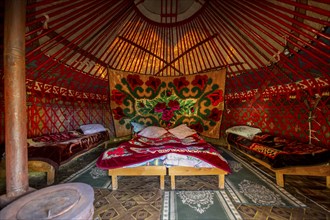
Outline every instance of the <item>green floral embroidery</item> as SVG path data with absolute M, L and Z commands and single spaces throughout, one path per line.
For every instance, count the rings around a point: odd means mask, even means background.
M 177 120 L 177 117 L 183 115 L 189 116 L 194 114 L 196 112 L 195 105 L 198 100 L 192 99 L 187 99 L 183 100 L 177 97 L 176 95 L 172 94 L 171 90 L 164 90 L 160 95 L 160 96 L 154 99 L 144 99 L 137 102 L 137 108 L 139 113 L 144 116 L 150 115 L 150 114 L 160 119 L 160 121 L 167 125 L 170 125 Z

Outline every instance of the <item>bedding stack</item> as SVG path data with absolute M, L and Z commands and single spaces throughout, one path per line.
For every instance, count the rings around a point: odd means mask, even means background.
M 89 124 L 85 125 L 82 125 L 76 130 L 44 135 L 37 137 L 28 139 L 28 159 L 35 161 L 43 161 L 50 164 L 57 169 L 61 165 L 69 161 L 74 157 L 95 147 L 107 141 L 109 141 L 110 137 L 109 130 L 100 124 Z
M 288 139 L 268 133 L 262 131 L 258 128 L 247 126 L 235 126 L 226 130 L 227 137 L 227 141 L 229 145 L 265 162 L 273 168 L 280 168 L 294 166 L 305 166 L 325 163 L 330 162 L 330 149 L 323 147 Z
M 231 172 L 228 163 L 212 145 L 208 143 L 198 135 L 196 131 L 190 128 L 185 123 L 170 129 L 154 126 L 144 126 L 133 124 L 133 131 L 136 132 L 131 140 L 121 143 L 118 147 L 110 149 L 101 154 L 96 163 L 99 168 L 107 170 L 112 182 L 112 189 L 115 190 L 118 188 L 118 176 L 159 176 L 160 182 L 160 189 L 164 190 L 165 182 L 165 176 L 169 174 L 171 181 L 171 189 L 175 190 L 175 180 L 176 176 L 214 175 L 218 176 L 218 185 L 219 189 L 224 189 L 225 181 L 225 175 Z
M 119 145 L 118 147 L 107 150 L 97 160 L 97 166 L 103 169 L 112 169 L 126 167 L 157 165 L 163 165 L 167 167 L 176 166 L 199 167 L 216 167 L 224 170 L 230 173 L 230 169 L 227 162 L 212 145 L 208 143 L 198 135 L 196 131 L 183 124 L 171 129 L 167 129 L 156 126 L 144 126 L 134 122 L 132 123 L 134 135 L 132 139 Z

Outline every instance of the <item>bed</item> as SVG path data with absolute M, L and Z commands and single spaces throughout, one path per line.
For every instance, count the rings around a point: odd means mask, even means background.
M 291 140 L 278 136 L 263 132 L 258 128 L 254 128 L 249 126 L 234 126 L 226 130 L 228 147 L 230 149 L 234 149 L 239 151 L 250 158 L 266 167 L 274 172 L 276 177 L 276 182 L 279 186 L 284 187 L 284 175 L 295 175 L 318 176 L 322 176 L 326 177 L 326 184 L 327 188 L 330 188 L 330 149 L 323 147 Z
M 218 187 L 223 190 L 225 175 L 231 172 L 227 162 L 213 146 L 205 141 L 197 132 L 186 125 L 182 124 L 172 129 L 167 129 L 155 126 L 149 126 L 144 128 L 139 132 L 133 136 L 131 140 L 121 143 L 118 147 L 107 150 L 101 154 L 96 163 L 99 168 L 108 170 L 108 175 L 112 177 L 112 189 L 115 190 L 118 188 L 118 176 L 160 176 L 160 188 L 164 190 L 164 180 L 166 175 L 169 175 L 171 180 L 171 189 L 175 189 L 175 176 L 210 175 L 214 175 L 218 176 L 219 183 Z
M 61 132 L 57 133 L 49 134 L 27 139 L 28 147 L 28 165 L 29 171 L 42 172 L 47 172 L 47 184 L 49 185 L 54 182 L 55 172 L 59 167 L 88 151 L 98 146 L 103 145 L 105 146 L 110 140 L 109 130 L 98 124 L 81 125 L 77 130 Z

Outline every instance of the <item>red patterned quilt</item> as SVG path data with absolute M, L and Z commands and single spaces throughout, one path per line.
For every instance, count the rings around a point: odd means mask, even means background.
M 270 133 L 260 133 L 255 135 L 252 140 L 246 138 L 236 134 L 229 133 L 227 137 L 227 142 L 233 146 L 236 147 L 244 152 L 249 154 L 268 163 L 274 168 L 279 168 L 291 166 L 303 166 L 319 164 L 323 163 L 330 162 L 330 149 L 318 146 L 287 139 L 269 134 Z
M 37 160 L 46 162 L 57 168 L 61 165 L 69 161 L 73 158 L 93 148 L 110 139 L 109 131 L 103 131 L 97 133 L 85 135 L 81 133 L 73 132 L 65 132 L 54 134 L 45 135 L 35 138 L 31 139 L 28 143 L 28 160 Z
M 172 153 L 180 154 L 195 157 L 227 172 L 231 172 L 227 162 L 213 146 L 196 134 L 183 139 L 179 139 L 169 133 L 167 133 L 158 138 L 149 138 L 138 136 L 133 137 L 130 141 L 125 142 L 119 145 L 118 147 L 107 150 L 99 157 L 96 163 L 97 166 L 103 169 L 111 169 L 123 167 L 141 163 L 153 159 Z

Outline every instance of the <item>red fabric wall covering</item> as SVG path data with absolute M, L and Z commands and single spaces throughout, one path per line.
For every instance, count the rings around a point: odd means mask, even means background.
M 110 114 L 108 84 L 108 80 L 92 76 L 79 72 L 41 54 L 40 60 L 30 60 L 27 66 L 27 99 L 28 125 L 28 137 L 33 137 L 45 134 L 54 133 L 71 130 L 78 129 L 81 124 L 99 123 L 113 130 L 112 118 Z M 41 64 L 47 60 L 47 64 L 40 68 Z M 32 55 L 29 59 L 33 59 Z
M 321 60 L 310 56 L 308 52 L 319 54 L 312 48 L 306 48 L 306 51 L 300 51 L 289 57 L 283 56 L 281 60 L 277 63 L 267 67 L 267 72 L 263 69 L 256 70 L 266 78 L 261 82 L 253 81 L 255 75 L 252 71 L 242 74 L 232 75 L 227 78 L 226 91 L 226 103 L 221 130 L 221 136 L 225 138 L 225 131 L 229 126 L 244 124 L 251 124 L 252 126 L 259 127 L 264 131 L 305 142 L 309 142 L 309 112 L 311 109 L 314 117 L 311 124 L 313 137 L 312 142 L 314 144 L 330 147 L 330 93 L 329 66 L 323 63 L 329 63 L 329 58 L 321 55 Z M 317 42 L 323 42 L 327 45 L 330 45 L 330 41 L 324 38 L 319 38 Z M 322 97 L 314 110 L 312 103 L 316 101 L 316 96 Z M 320 47 L 325 53 L 329 53 L 328 49 Z M 325 33 L 329 34 L 330 30 L 326 29 Z
M 108 91 L 108 79 L 102 79 L 77 71 L 62 64 L 57 61 L 50 58 L 44 55 L 41 55 L 40 59 L 36 59 L 36 57 L 29 57 L 26 67 L 27 76 L 26 77 L 28 81 L 28 86 L 33 82 L 39 82 L 51 85 L 55 85 L 61 87 L 68 88 L 75 91 L 84 92 L 96 93 L 104 95 L 107 95 Z M 39 67 L 47 60 L 47 65 L 43 65 L 43 69 Z
M 221 130 L 221 136 L 225 138 L 225 130 L 229 127 L 235 125 L 242 125 L 250 124 L 253 126 L 261 128 L 262 131 L 278 134 L 285 137 L 305 142 L 309 141 L 308 126 L 309 108 L 305 102 L 312 96 L 306 95 L 294 98 L 296 96 L 278 96 L 268 100 L 261 98 L 254 103 L 253 106 L 250 106 L 251 99 L 243 101 L 239 100 L 231 100 L 226 102 L 226 109 L 224 112 Z M 313 134 L 318 139 L 312 139 L 313 144 L 330 147 L 330 98 L 329 94 L 330 88 L 328 87 L 319 95 L 323 95 L 317 106 L 313 111 L 315 119 L 312 122 L 312 130 L 314 130 Z
M 28 118 L 28 137 L 34 137 L 43 134 L 55 133 L 70 130 L 78 129 L 81 124 L 100 123 L 109 128 L 113 131 L 112 117 L 111 119 L 108 100 L 79 99 L 75 97 L 70 97 L 44 93 L 32 90 L 28 92 L 27 104 Z

